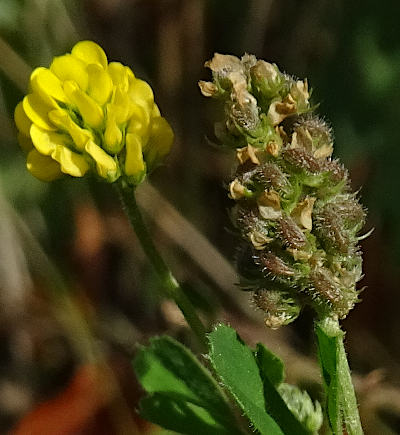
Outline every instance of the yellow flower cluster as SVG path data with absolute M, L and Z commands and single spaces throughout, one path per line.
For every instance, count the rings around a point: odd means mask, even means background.
M 91 172 L 112 183 L 122 176 L 129 184 L 138 185 L 150 171 L 156 167 L 169 152 L 173 139 L 173 132 L 167 121 L 161 116 L 150 87 L 146 82 L 135 77 L 131 69 L 117 62 L 108 62 L 106 55 L 101 47 L 90 41 L 81 41 L 75 45 L 70 53 L 54 58 L 49 68 L 37 67 L 31 74 L 29 88 L 30 93 L 15 108 L 15 120 L 19 133 L 19 141 L 22 147 L 27 153 L 27 168 L 36 177 L 44 181 L 50 181 L 66 174 L 75 177 L 81 177 Z

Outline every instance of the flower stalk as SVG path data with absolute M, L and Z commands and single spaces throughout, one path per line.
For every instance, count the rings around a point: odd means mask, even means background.
M 163 296 L 174 301 L 181 311 L 190 327 L 196 336 L 202 346 L 206 346 L 206 331 L 204 326 L 197 314 L 193 305 L 185 294 L 157 249 L 148 230 L 138 206 L 135 196 L 135 189 L 122 181 L 114 183 L 119 194 L 127 215 L 146 255 L 153 266 L 160 280 Z
M 345 334 L 341 328 L 338 319 L 330 317 L 317 322 L 316 327 L 317 344 L 321 367 L 325 385 L 327 405 L 327 412 L 331 428 L 334 435 L 341 435 L 345 427 L 347 435 L 362 435 L 363 431 L 359 415 L 356 397 L 344 345 L 344 340 Z

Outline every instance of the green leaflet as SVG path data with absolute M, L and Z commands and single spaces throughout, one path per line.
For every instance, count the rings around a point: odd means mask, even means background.
M 273 353 L 262 344 L 258 342 L 256 349 L 254 353 L 261 375 L 263 379 L 267 378 L 274 387 L 276 387 L 284 381 L 285 376 L 284 369 L 284 365 L 282 361 L 278 356 Z
M 284 366 L 282 360 L 270 351 L 262 344 L 258 342 L 255 354 L 256 360 L 258 365 L 263 383 L 266 408 L 268 412 L 276 421 L 285 434 L 308 435 L 311 433 L 302 424 L 289 409 L 287 405 L 276 388 L 284 381 Z
M 150 346 L 141 348 L 134 362 L 134 368 L 139 380 L 143 387 L 150 395 L 141 401 L 140 407 L 143 417 L 168 429 L 190 435 L 196 435 L 203 433 L 214 435 L 241 434 L 234 416 L 223 393 L 216 382 L 190 351 L 172 338 L 165 336 L 151 339 Z
M 203 434 L 218 435 L 234 433 L 241 433 L 237 431 L 233 432 L 232 426 L 228 427 L 225 421 L 224 425 L 212 416 L 208 410 L 182 398 L 178 395 L 175 397 L 172 395 L 164 393 L 155 393 L 143 399 L 140 404 L 141 416 L 147 420 L 159 425 L 164 428 L 169 429 L 184 434 Z
M 218 325 L 214 331 L 209 334 L 210 348 L 210 359 L 215 370 L 221 380 L 237 402 L 256 429 L 262 434 L 271 435 L 283 435 L 282 431 L 274 420 L 265 410 L 265 405 L 263 383 L 259 373 L 259 369 L 251 351 L 246 345 L 242 343 L 234 329 L 224 325 Z

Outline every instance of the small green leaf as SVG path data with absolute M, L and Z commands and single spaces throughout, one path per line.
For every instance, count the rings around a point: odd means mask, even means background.
M 256 360 L 258 365 L 263 383 L 266 408 L 268 412 L 276 421 L 285 434 L 309 435 L 311 431 L 307 431 L 301 423 L 289 409 L 287 405 L 276 388 L 284 381 L 284 366 L 282 360 L 265 347 L 262 343 L 258 343 L 255 353 Z
M 339 353 L 339 338 L 336 331 L 331 331 L 324 325 L 317 323 L 316 326 L 316 333 L 318 340 L 318 354 L 325 386 L 327 403 L 326 405 L 329 422 L 333 434 L 342 434 L 342 422 L 340 410 L 339 383 L 337 370 Z
M 228 435 L 232 433 L 232 427 L 226 427 L 217 422 L 211 414 L 204 408 L 183 399 L 178 396 L 174 397 L 168 394 L 162 393 L 155 393 L 141 400 L 140 405 L 140 412 L 142 417 L 147 420 L 159 425 L 164 428 L 184 434 L 191 434 L 196 435 L 200 434 L 221 435 Z
M 235 418 L 225 396 L 216 382 L 190 351 L 172 338 L 165 336 L 151 339 L 150 346 L 141 348 L 134 361 L 134 368 L 138 378 L 144 389 L 151 395 L 141 401 L 141 409 L 145 418 L 166 428 L 183 433 L 196 435 L 203 432 L 199 432 L 198 428 L 203 427 L 213 428 L 212 434 L 240 434 Z M 181 430 L 184 426 L 186 431 Z
M 258 343 L 256 348 L 255 355 L 258 366 L 260 370 L 262 377 L 268 377 L 269 381 L 275 386 L 277 386 L 283 382 L 285 377 L 284 370 L 284 365 L 281 359 L 264 346 L 262 343 Z
M 283 435 L 283 433 L 277 424 L 266 411 L 264 398 L 263 385 L 255 359 L 252 352 L 246 345 L 242 343 L 235 330 L 225 325 L 219 325 L 213 332 L 209 334 L 210 348 L 210 355 L 211 361 L 216 372 L 226 387 L 238 403 L 253 425 L 261 434 L 272 435 Z

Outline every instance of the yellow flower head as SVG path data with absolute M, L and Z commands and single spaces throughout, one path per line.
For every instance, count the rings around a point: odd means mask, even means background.
M 75 45 L 70 53 L 54 58 L 49 68 L 37 67 L 31 74 L 29 88 L 30 92 L 15 108 L 15 120 L 19 133 L 19 141 L 22 147 L 27 153 L 27 168 L 36 177 L 44 181 L 50 181 L 66 174 L 75 177 L 82 177 L 88 173 L 94 173 L 108 182 L 113 182 L 122 176 L 129 184 L 138 185 L 150 171 L 160 164 L 169 151 L 173 140 L 173 133 L 169 124 L 161 115 L 155 102 L 152 90 L 146 82 L 135 77 L 130 68 L 118 62 L 108 62 L 106 55 L 101 47 L 90 41 L 81 41 Z

